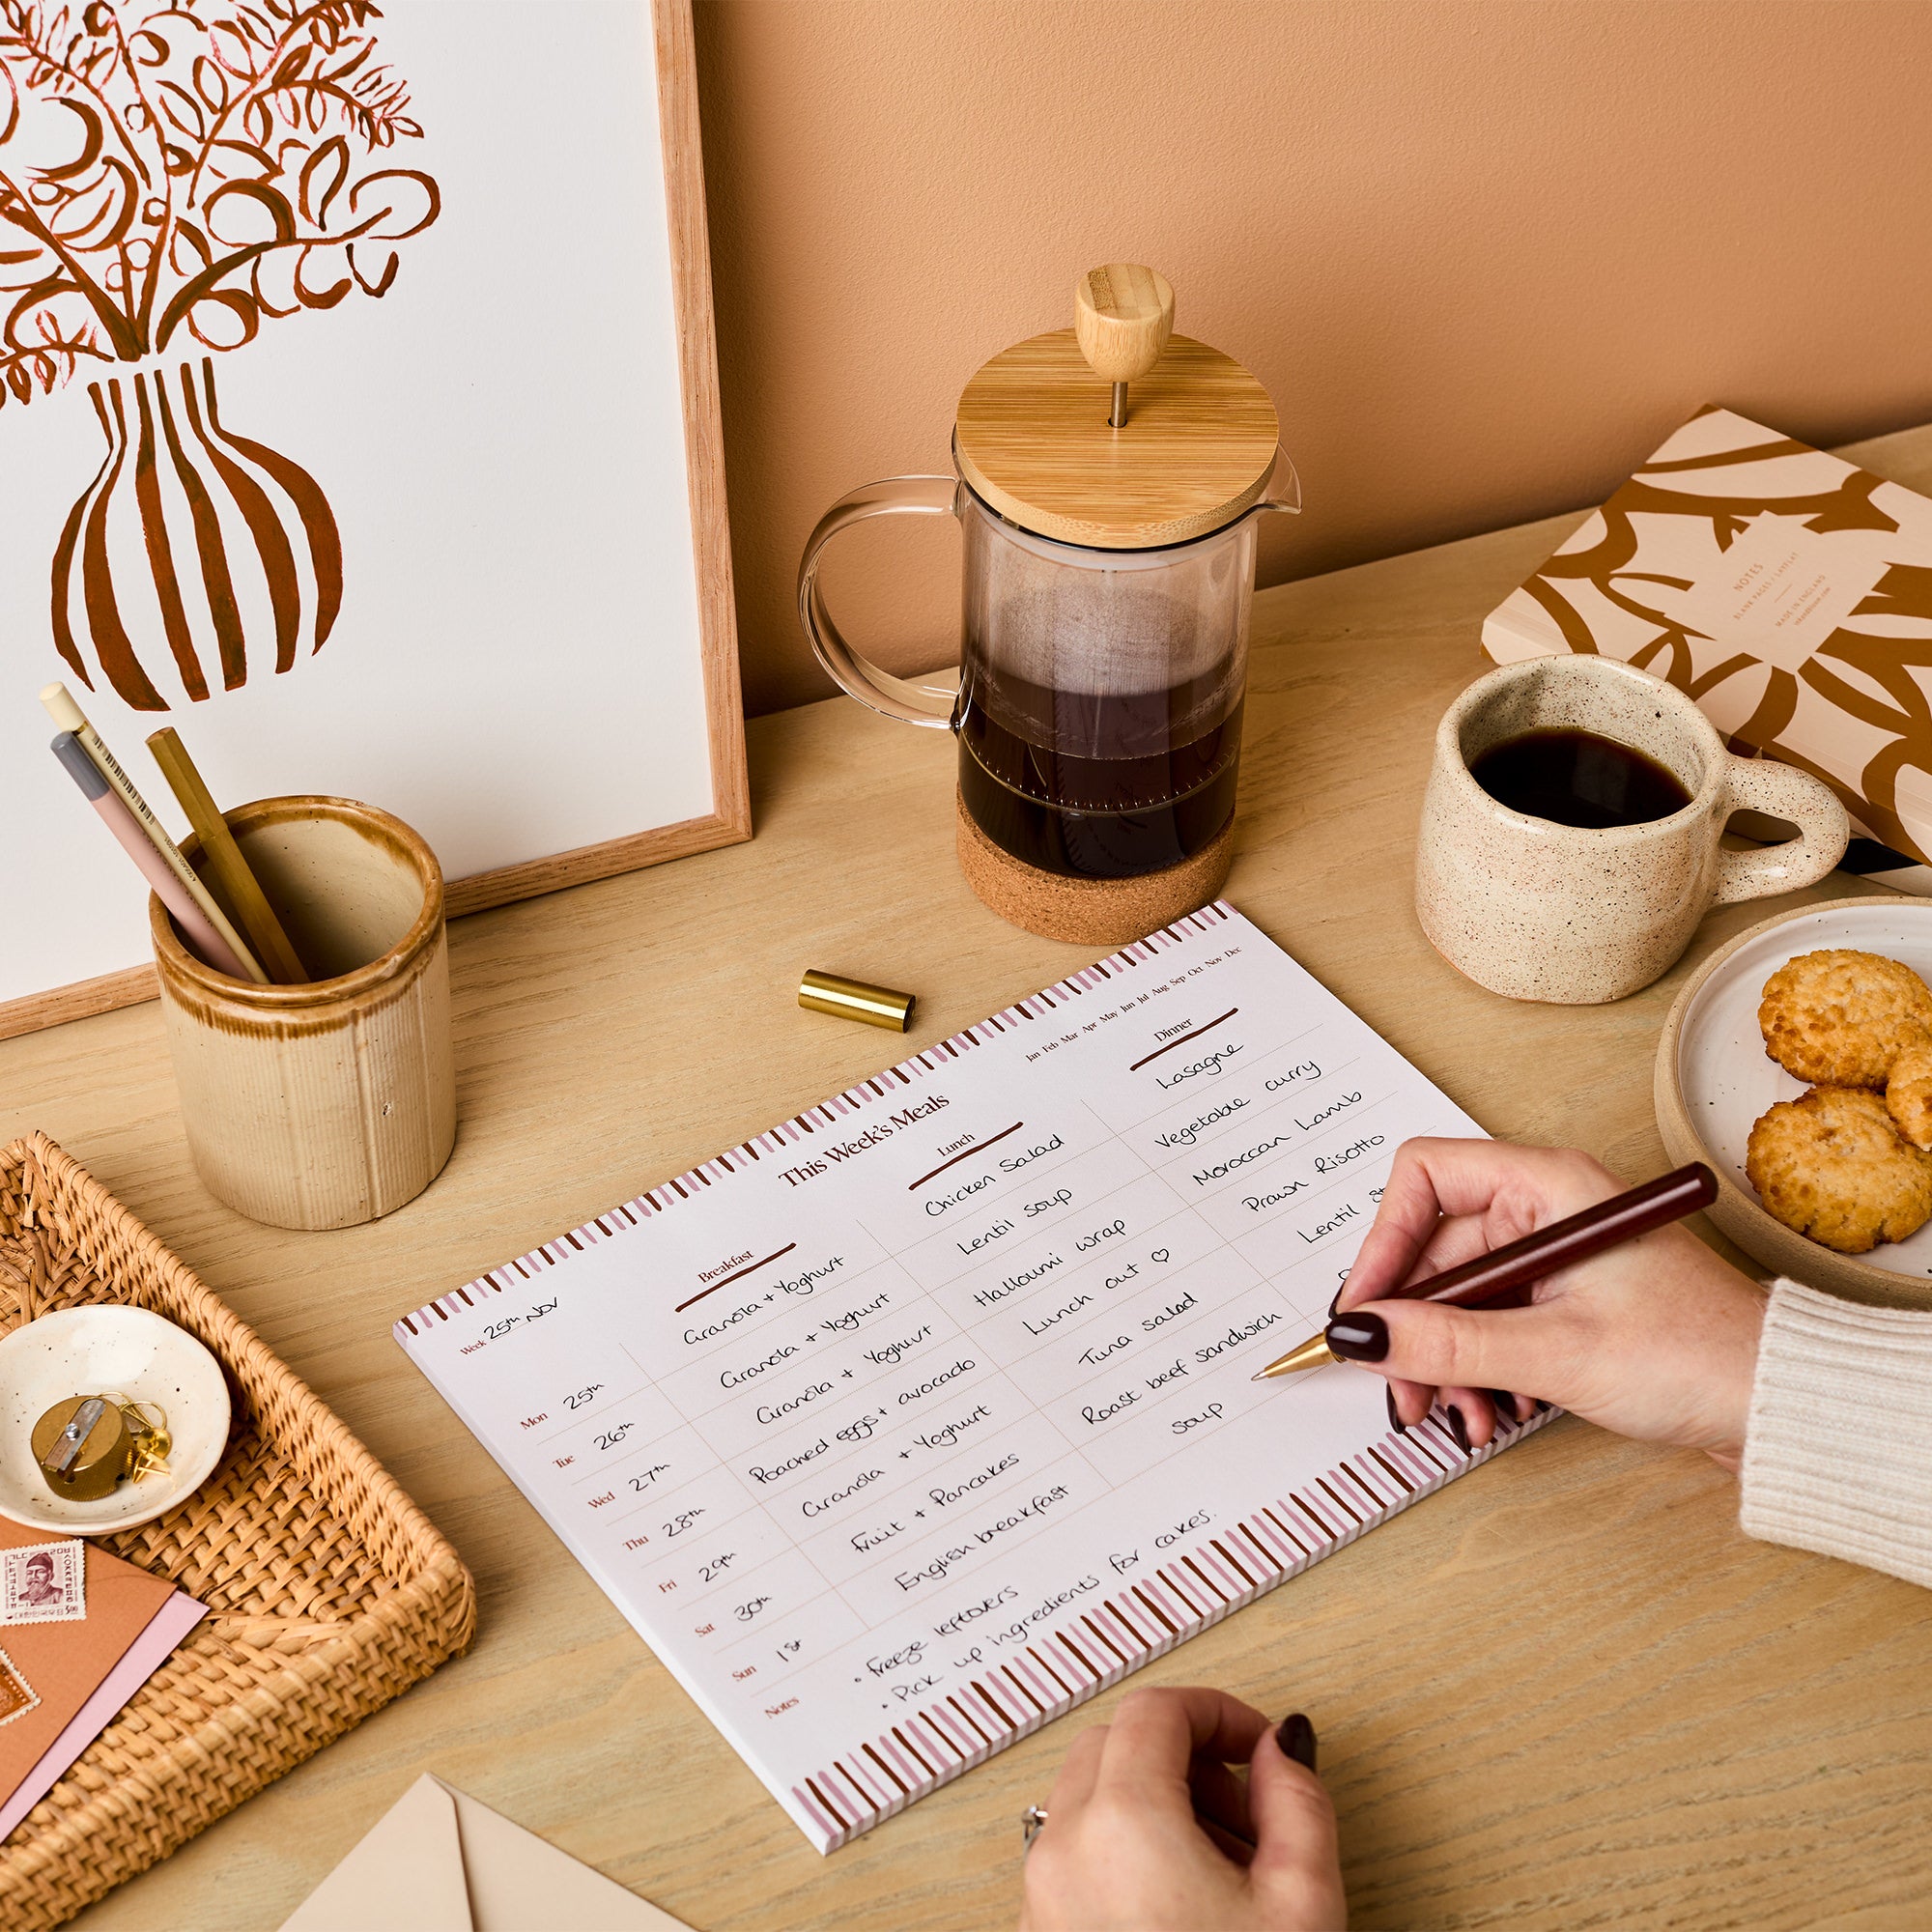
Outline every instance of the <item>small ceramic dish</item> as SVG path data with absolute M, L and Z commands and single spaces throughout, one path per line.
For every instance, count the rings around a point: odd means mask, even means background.
M 1886 895 L 1828 901 L 1753 925 L 1703 962 L 1680 992 L 1664 1022 L 1657 1056 L 1653 1093 L 1661 1139 L 1673 1162 L 1707 1161 L 1718 1175 L 1719 1193 L 1709 1217 L 1740 1247 L 1766 1266 L 1813 1287 L 1866 1303 L 1932 1309 L 1932 1222 L 1902 1243 L 1883 1243 L 1862 1257 L 1838 1254 L 1784 1227 L 1763 1208 L 1744 1171 L 1751 1124 L 1776 1101 L 1797 1098 L 1806 1089 L 1767 1055 L 1756 1016 L 1764 982 L 1793 956 L 1823 949 L 1858 949 L 1898 960 L 1932 981 L 1932 900 Z
M 102 1304 L 51 1311 L 0 1338 L 0 1514 L 22 1525 L 60 1536 L 99 1535 L 146 1522 L 181 1501 L 207 1481 L 226 1446 L 231 1416 L 228 1386 L 215 1357 L 188 1332 L 152 1312 L 137 1307 Z M 30 1433 L 39 1416 L 67 1396 L 111 1392 L 163 1407 L 172 1436 L 167 1474 L 154 1472 L 121 1483 L 107 1495 L 89 1502 L 55 1496 L 31 1453 Z

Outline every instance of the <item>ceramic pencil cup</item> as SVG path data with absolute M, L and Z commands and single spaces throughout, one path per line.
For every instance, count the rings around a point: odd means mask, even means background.
M 325 1230 L 362 1224 L 398 1208 L 428 1187 L 451 1154 L 456 1125 L 443 879 L 433 850 L 411 827 L 372 806 L 327 797 L 285 797 L 253 802 L 223 814 L 243 856 L 313 979 L 307 983 L 264 985 L 237 980 L 207 965 L 186 947 L 157 898 L 150 900 L 151 927 L 164 1016 L 193 1163 L 211 1193 L 251 1219 L 291 1228 Z

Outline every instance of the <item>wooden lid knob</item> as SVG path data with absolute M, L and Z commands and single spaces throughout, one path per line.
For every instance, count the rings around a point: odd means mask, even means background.
M 1262 498 L 1276 462 L 1278 422 L 1265 388 L 1233 357 L 1176 331 L 1154 366 L 1134 383 L 1129 428 L 1114 425 L 1072 327 L 1015 343 L 981 366 L 960 394 L 952 440 L 961 476 L 980 500 L 1023 529 L 1082 547 L 1128 550 L 1178 544 L 1225 526 Z
M 1250 372 L 1219 351 L 1174 331 L 1175 295 L 1167 279 L 1146 265 L 1115 263 L 1093 269 L 1075 286 L 1075 325 L 1015 343 L 981 366 L 960 396 L 952 442 L 960 475 L 980 501 L 1025 531 L 1087 548 L 1134 550 L 1182 543 L 1229 525 L 1263 497 L 1276 460 L 1278 422 L 1266 391 Z M 1093 380 L 1096 376 L 1113 388 L 1110 409 Z
M 1156 271 L 1143 265 L 1116 263 L 1093 269 L 1080 278 L 1075 289 L 1075 328 L 1080 349 L 1094 373 L 1113 384 L 1135 381 L 1151 371 L 1167 342 L 1174 327 L 1175 298 L 1172 286 Z

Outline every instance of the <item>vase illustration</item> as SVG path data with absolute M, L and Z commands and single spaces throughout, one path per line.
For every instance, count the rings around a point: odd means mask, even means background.
M 50 504 L 50 642 L 89 689 L 99 675 L 134 710 L 168 710 L 161 681 L 169 665 L 190 701 L 244 685 L 251 668 L 288 671 L 330 638 L 345 592 L 339 524 L 322 488 L 301 463 L 222 418 L 215 359 L 253 344 L 264 323 L 332 308 L 355 293 L 383 298 L 398 273 L 397 244 L 430 227 L 440 211 L 438 184 L 420 170 L 369 164 L 420 134 L 404 80 L 379 59 L 372 0 L 94 0 L 76 12 L 38 0 L 0 0 L 0 405 L 26 406 L 83 376 L 104 450 L 93 478 L 72 504 Z
M 213 357 L 199 363 L 146 370 L 91 384 L 88 390 L 107 445 L 99 469 L 66 516 L 52 562 L 52 628 L 56 650 L 86 684 L 94 682 L 78 639 L 86 638 L 100 671 L 127 704 L 139 711 L 169 708 L 144 668 L 127 615 L 129 578 L 137 581 L 140 608 L 155 614 L 185 692 L 195 701 L 211 691 L 198 639 L 212 639 L 221 686 L 232 691 L 247 680 L 249 641 L 243 613 L 249 578 L 262 588 L 270 621 L 275 671 L 289 671 L 301 649 L 319 650 L 333 627 L 342 597 L 342 556 L 336 522 L 322 489 L 298 463 L 221 423 Z M 111 516 L 117 505 L 129 503 L 134 515 Z

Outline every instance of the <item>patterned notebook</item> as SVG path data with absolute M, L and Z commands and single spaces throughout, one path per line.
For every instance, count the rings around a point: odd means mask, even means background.
M 1860 825 L 1879 841 L 1923 864 L 1932 853 L 1932 500 L 1715 406 L 1687 423 L 1484 623 L 1483 644 L 1498 664 L 1569 650 L 1616 656 L 1666 679 L 1692 696 L 1738 752 L 1790 762 L 1831 782 Z

